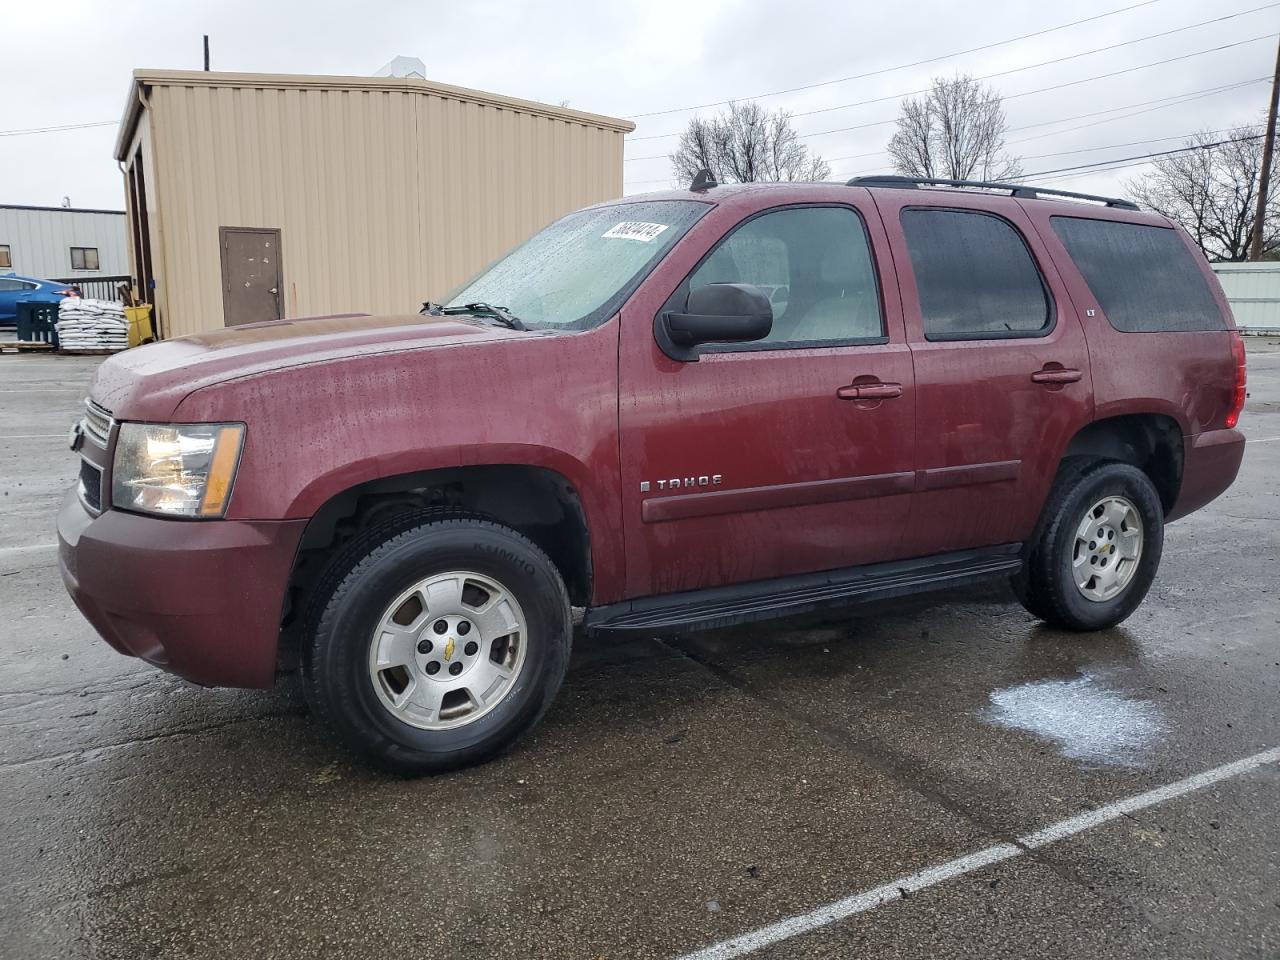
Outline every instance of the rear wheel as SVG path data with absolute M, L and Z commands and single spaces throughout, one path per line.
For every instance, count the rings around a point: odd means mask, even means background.
M 480 762 L 500 753 L 537 722 L 559 689 L 567 664 L 571 632 L 567 594 L 557 569 L 542 551 L 518 533 L 484 519 L 429 519 L 370 537 L 339 561 L 323 589 L 304 668 L 308 695 L 314 706 L 346 743 L 387 769 L 410 774 L 432 772 Z
M 1022 571 L 1013 579 L 1016 594 L 1030 612 L 1054 626 L 1080 631 L 1105 629 L 1126 619 L 1144 599 L 1158 569 L 1163 543 L 1163 506 L 1149 477 L 1131 465 L 1107 461 L 1083 461 L 1065 465 L 1047 502 L 1039 540 L 1033 545 Z

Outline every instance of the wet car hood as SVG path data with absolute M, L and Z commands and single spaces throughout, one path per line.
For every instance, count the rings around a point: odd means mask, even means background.
M 458 346 L 531 335 L 454 317 L 425 316 L 418 314 L 375 316 L 360 313 L 250 324 L 175 339 L 132 349 L 110 358 L 100 366 L 90 396 L 119 419 L 163 419 L 171 415 L 183 398 L 196 390 L 215 384 L 288 367 L 432 347 Z

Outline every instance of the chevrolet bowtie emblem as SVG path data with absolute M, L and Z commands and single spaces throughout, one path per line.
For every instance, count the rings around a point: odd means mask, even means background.
M 443 652 L 443 659 L 446 661 L 450 661 L 455 651 L 455 640 L 451 635 L 446 642 Z

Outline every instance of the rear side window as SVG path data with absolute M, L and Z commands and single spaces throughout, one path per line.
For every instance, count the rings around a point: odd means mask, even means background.
M 1053 217 L 1050 222 L 1113 328 L 1126 332 L 1225 330 L 1224 317 L 1194 257 L 1173 229 L 1146 225 L 1070 217 Z
M 916 279 L 925 337 L 929 340 L 988 339 L 1044 335 L 1053 324 L 1047 289 L 1023 239 L 1006 220 L 981 212 L 917 208 L 902 211 L 902 224 Z

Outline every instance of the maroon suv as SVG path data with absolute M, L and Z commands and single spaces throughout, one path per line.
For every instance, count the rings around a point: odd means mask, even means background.
M 1099 630 L 1124 620 L 1144 598 L 1159 565 L 1164 525 L 1208 503 L 1232 483 L 1243 455 L 1244 352 L 1214 275 L 1183 230 L 1126 202 L 1022 187 L 874 178 L 839 184 L 713 186 L 629 198 L 568 214 L 421 315 L 319 318 L 244 326 L 135 349 L 102 364 L 74 441 L 82 471 L 58 518 L 62 575 L 78 607 L 113 647 L 202 684 L 268 688 L 280 672 L 301 666 L 311 702 L 346 742 L 394 770 L 429 771 L 481 760 L 506 747 L 538 720 L 563 681 L 572 633 L 570 604 L 585 607 L 585 630 L 602 634 L 679 632 L 1007 576 L 1033 614 L 1064 630 Z

